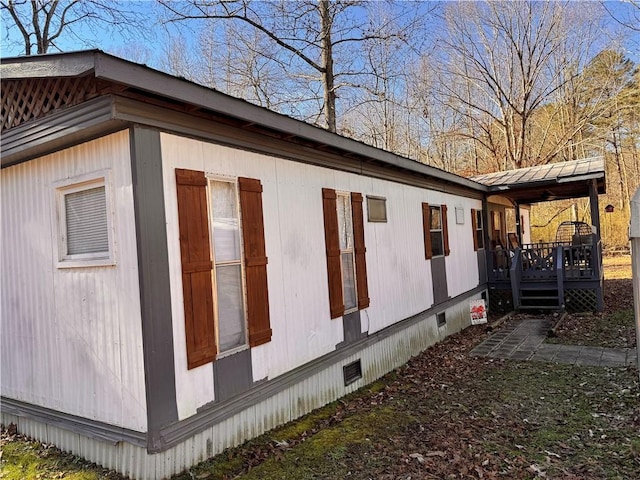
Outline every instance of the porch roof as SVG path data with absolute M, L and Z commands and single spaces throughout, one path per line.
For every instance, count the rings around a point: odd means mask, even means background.
M 585 197 L 589 196 L 589 185 L 594 181 L 596 182 L 598 194 L 606 193 L 605 170 L 604 158 L 599 156 L 577 160 L 503 171 L 475 176 L 470 179 L 489 187 L 490 192 L 504 196 L 519 203 L 529 203 Z

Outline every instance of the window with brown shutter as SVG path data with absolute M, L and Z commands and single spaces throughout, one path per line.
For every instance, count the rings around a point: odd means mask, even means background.
M 366 266 L 366 251 L 364 235 L 364 231 L 363 198 L 361 194 L 353 192 L 351 198 L 354 243 L 357 286 L 358 306 L 359 309 L 366 308 L 370 305 L 370 300 L 368 294 L 367 271 Z
M 447 205 L 442 205 L 434 206 L 427 203 L 422 203 L 424 240 L 425 244 L 425 258 L 428 259 L 439 256 L 445 256 L 450 254 L 448 234 Z
M 430 207 L 428 203 L 422 203 L 423 225 L 424 242 L 425 252 L 425 258 L 428 260 L 432 258 L 433 256 L 431 240 L 431 212 Z
M 444 255 L 446 256 L 450 255 L 450 251 L 448 231 L 448 216 L 447 214 L 448 210 L 447 205 L 442 204 L 441 207 L 441 224 L 443 241 Z
M 244 246 L 247 313 L 247 320 L 249 332 L 249 344 L 253 347 L 271 341 L 272 332 L 270 325 L 267 277 L 267 260 L 265 244 L 262 197 L 262 186 L 259 180 L 246 178 L 239 178 L 240 203 L 242 215 L 242 227 Z
M 340 255 L 340 245 L 337 212 L 337 196 L 335 190 L 326 188 L 322 188 L 326 254 L 327 260 L 328 283 L 330 307 L 330 314 L 331 318 L 336 318 L 342 316 L 345 312 L 342 285 L 342 277 Z
M 207 201 L 207 180 L 203 172 L 176 169 L 176 177 L 182 276 L 188 368 L 191 369 L 215 360 L 217 354 L 213 298 L 212 270 Z
M 368 307 L 370 303 L 368 292 L 364 230 L 363 196 L 359 193 L 338 193 L 334 190 L 324 188 L 323 192 L 323 207 L 330 307 L 331 318 L 337 318 L 348 312 Z
M 262 185 L 258 179 L 239 178 L 237 182 L 226 179 L 207 179 L 203 172 L 176 169 L 181 250 L 183 270 L 183 283 L 188 366 L 192 368 L 215 360 L 217 354 L 230 353 L 247 347 L 247 326 L 249 346 L 253 347 L 270 341 L 272 333 L 270 328 L 267 277 L 267 261 L 264 234 L 262 199 Z

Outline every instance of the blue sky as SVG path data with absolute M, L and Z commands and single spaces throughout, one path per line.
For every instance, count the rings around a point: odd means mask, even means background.
M 63 35 L 58 43 L 61 50 L 66 51 L 72 51 L 90 48 L 96 48 L 122 56 L 139 55 L 152 65 L 157 64 L 162 53 L 162 49 L 157 46 L 166 42 L 167 29 L 156 23 L 156 15 L 154 11 L 154 2 L 149 0 L 140 1 L 120 1 L 124 8 L 131 9 L 142 13 L 153 27 L 153 38 L 127 38 L 114 29 L 83 28 L 76 30 L 77 35 Z M 7 30 L 10 22 L 5 21 L 6 17 L 3 13 L 2 32 L 0 51 L 2 57 L 22 55 L 24 47 L 21 42 L 21 36 L 15 28 Z M 625 1 L 604 2 L 608 9 L 619 18 L 627 18 L 635 13 L 638 17 L 637 8 Z M 631 59 L 637 62 L 640 61 L 640 32 L 627 30 L 626 50 Z M 612 30 L 619 30 L 619 25 L 612 19 L 605 16 L 605 21 Z M 422 6 L 429 4 L 426 2 L 416 2 Z M 146 51 L 146 55 L 140 54 L 142 50 Z

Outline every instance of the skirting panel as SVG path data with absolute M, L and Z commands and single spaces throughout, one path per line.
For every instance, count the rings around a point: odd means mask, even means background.
M 505 313 L 509 312 L 513 310 L 513 301 L 511 289 L 501 289 L 493 288 L 489 290 L 489 308 L 490 312 Z
M 375 342 L 323 369 L 282 391 L 198 433 L 161 453 L 149 454 L 145 448 L 123 442 L 111 443 L 89 438 L 73 432 L 24 417 L 2 413 L 2 424 L 15 423 L 19 432 L 46 443 L 53 443 L 61 449 L 75 454 L 133 479 L 152 480 L 167 478 L 221 452 L 325 405 L 372 382 L 405 363 L 412 357 L 449 335 L 457 332 L 470 325 L 469 299 L 481 297 L 479 292 L 444 310 L 446 323 L 439 327 L 435 315 L 431 314 Z M 344 385 L 343 366 L 358 360 L 362 363 L 362 378 L 348 385 Z
M 598 310 L 598 306 L 597 289 L 570 289 L 565 291 L 565 301 L 566 309 L 571 312 L 593 312 Z

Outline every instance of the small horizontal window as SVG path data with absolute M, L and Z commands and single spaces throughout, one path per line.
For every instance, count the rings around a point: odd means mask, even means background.
M 105 172 L 101 175 L 79 177 L 63 183 L 58 182 L 56 191 L 58 216 L 59 244 L 59 267 L 71 267 L 109 265 L 113 264 L 113 251 L 111 235 L 111 218 L 109 206 L 109 195 Z
M 387 223 L 386 198 L 381 197 L 367 196 L 367 200 L 368 222 L 374 222 Z

